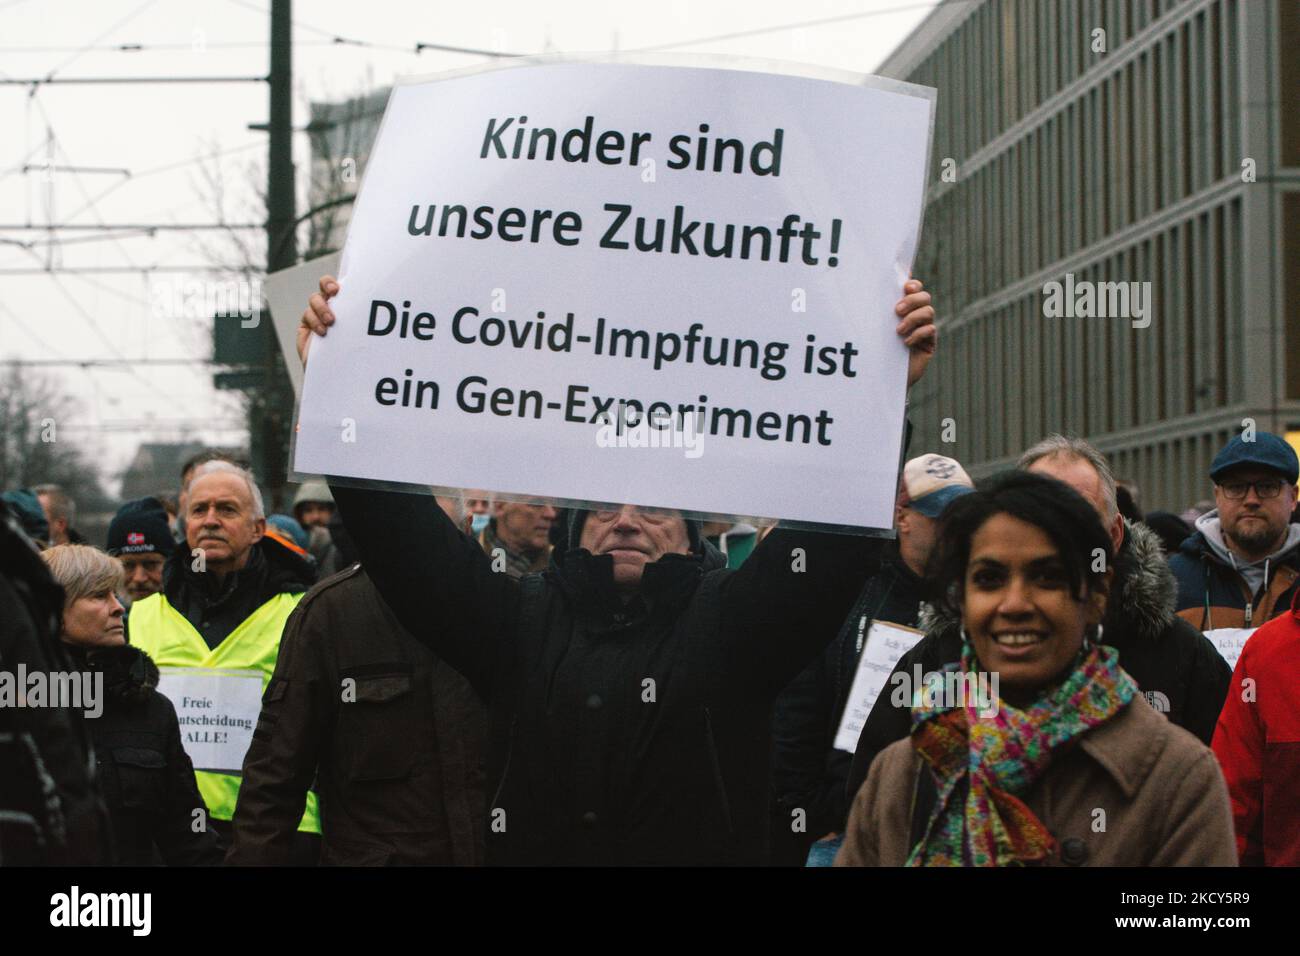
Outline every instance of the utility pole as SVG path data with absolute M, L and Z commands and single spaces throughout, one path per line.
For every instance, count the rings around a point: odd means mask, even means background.
M 297 264 L 297 255 L 295 233 L 295 174 L 292 156 L 292 73 L 291 0 L 272 0 L 271 14 L 269 145 L 267 209 L 268 273 Z
M 269 140 L 267 206 L 267 274 L 297 264 L 296 229 L 295 176 L 292 152 L 292 37 L 291 0 L 272 0 L 269 87 Z M 262 403 L 260 429 L 263 477 L 271 493 L 272 510 L 282 511 L 284 486 L 287 480 L 287 452 L 292 403 L 288 379 L 282 368 L 276 339 L 267 321 L 260 329 L 265 339 L 266 375 L 260 399 Z M 256 430 L 249 438 L 256 444 L 258 436 Z

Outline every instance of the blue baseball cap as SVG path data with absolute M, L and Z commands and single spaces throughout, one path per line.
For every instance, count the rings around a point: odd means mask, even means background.
M 908 507 L 929 518 L 938 518 L 948 503 L 956 498 L 974 491 L 973 483 L 961 465 L 954 459 L 936 454 L 926 454 L 910 460 L 905 465 L 903 471 L 903 485 L 908 497 Z
M 1246 441 L 1240 436 L 1233 437 L 1215 457 L 1211 463 L 1210 478 L 1216 482 L 1230 470 L 1243 466 L 1254 466 L 1266 468 L 1277 472 L 1290 484 L 1295 484 L 1300 473 L 1300 462 L 1294 449 L 1278 435 L 1265 432 L 1256 432 L 1253 441 Z

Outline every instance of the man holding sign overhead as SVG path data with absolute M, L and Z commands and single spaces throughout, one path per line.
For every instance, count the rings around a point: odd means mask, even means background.
M 338 281 L 326 276 L 303 317 L 299 353 L 312 356 L 305 375 L 295 467 L 331 475 L 334 498 L 371 578 L 404 627 L 469 679 L 490 706 L 488 862 L 524 864 L 756 864 L 765 861 L 771 707 L 776 695 L 839 629 L 884 538 L 826 530 L 879 529 L 890 525 L 907 386 L 919 379 L 937 343 L 929 294 L 908 274 L 923 194 L 932 97 L 918 88 L 707 69 L 554 63 L 496 70 L 395 89 L 354 215 Z M 546 571 L 511 579 L 427 497 L 356 488 L 357 479 L 465 488 L 575 502 L 566 542 Z M 736 571 L 700 536 L 699 515 L 786 518 Z

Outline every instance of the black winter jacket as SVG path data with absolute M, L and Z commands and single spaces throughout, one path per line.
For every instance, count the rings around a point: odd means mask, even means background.
M 834 742 L 853 683 L 866 634 L 873 620 L 883 620 L 915 628 L 923 596 L 921 579 L 905 565 L 892 543 L 863 587 L 854 606 L 832 643 L 777 697 L 773 720 L 774 753 L 772 850 L 774 863 L 802 865 L 811 842 L 831 832 L 842 833 L 848 820 L 849 798 L 846 788 L 853 753 L 834 748 Z M 796 809 L 804 810 L 802 833 L 792 827 Z
M 84 650 L 72 646 L 68 651 L 79 669 L 103 673 L 104 704 L 101 716 L 88 722 L 94 742 L 97 767 L 112 821 L 117 863 L 134 866 L 165 864 L 173 866 L 216 865 L 223 859 L 216 834 L 210 826 L 206 807 L 196 785 L 192 763 L 182 745 L 177 717 L 172 703 L 156 689 L 160 672 L 147 654 L 138 648 L 127 645 Z
M 1101 641 L 1119 651 L 1119 665 L 1132 676 L 1153 708 L 1209 745 L 1231 680 L 1231 670 L 1211 642 L 1174 612 L 1176 586 L 1161 549 L 1158 537 L 1143 525 L 1125 521 L 1125 539 L 1115 564 L 1115 597 L 1108 602 Z M 864 726 L 854 757 L 848 781 L 848 795 L 856 796 L 877 753 L 910 733 L 910 710 L 891 706 L 890 695 L 882 693 Z M 927 636 L 901 658 L 893 673 L 912 673 L 919 662 L 922 674 L 940 671 L 960 660 L 961 644 L 958 621 L 935 614 L 928 604 L 921 618 Z
M 554 559 L 550 570 L 516 580 L 492 570 L 491 560 L 445 516 L 432 497 L 330 487 L 371 578 L 403 626 L 468 678 L 490 706 L 488 862 L 527 864 L 757 864 L 764 861 L 768 812 L 771 707 L 776 694 L 835 634 L 854 600 L 880 539 L 777 530 L 734 572 L 711 545 L 689 555 L 667 555 L 646 568 L 640 596 L 624 605 L 613 588 L 612 559 L 575 548 Z
M 0 706 L 0 866 L 31 865 L 62 865 L 81 866 L 106 863 L 111 859 L 109 816 L 94 771 L 90 733 L 82 711 L 69 708 Z M 0 502 L 0 669 L 15 683 L 19 674 L 70 672 L 73 666 L 58 638 L 64 594 L 4 502 Z

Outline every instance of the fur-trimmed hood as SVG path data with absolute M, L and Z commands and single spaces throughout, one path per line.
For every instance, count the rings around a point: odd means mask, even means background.
M 118 646 L 94 648 L 79 656 L 78 664 L 90 671 L 104 673 L 104 688 L 110 698 L 126 703 L 135 703 L 145 701 L 157 687 L 159 680 L 159 671 L 152 659 L 140 648 L 128 644 Z
M 1159 537 L 1143 524 L 1124 519 L 1125 535 L 1115 566 L 1116 588 L 1108 605 L 1103 627 L 1113 633 L 1130 632 L 1140 637 L 1155 639 L 1174 621 L 1178 586 L 1162 551 Z M 941 633 L 959 626 L 959 620 L 937 607 L 925 602 L 921 607 L 918 626 L 929 635 Z

